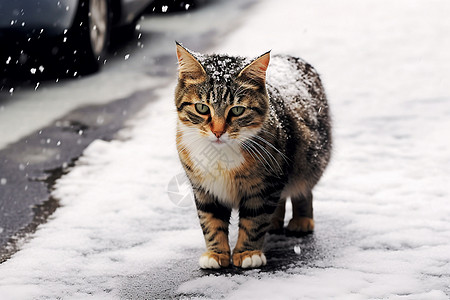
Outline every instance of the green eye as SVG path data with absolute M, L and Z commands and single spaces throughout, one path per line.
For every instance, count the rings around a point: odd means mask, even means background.
M 195 106 L 196 111 L 200 114 L 204 115 L 209 114 L 210 110 L 208 106 L 204 104 L 200 103 L 196 103 Z
M 233 106 L 235 107 L 231 108 L 231 114 L 234 116 L 239 116 L 243 114 L 245 110 L 245 107 L 241 106 Z

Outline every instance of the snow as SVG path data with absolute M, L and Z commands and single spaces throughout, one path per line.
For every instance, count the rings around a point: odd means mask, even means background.
M 110 142 L 96 141 L 89 146 L 74 168 L 58 182 L 53 195 L 61 200 L 61 207 L 11 259 L 0 265 L 0 299 L 41 299 L 52 298 L 77 299 L 92 296 L 96 299 L 121 299 L 133 288 L 151 291 L 170 280 L 165 275 L 181 276 L 187 271 L 186 278 L 174 287 L 173 293 L 201 298 L 268 299 L 448 299 L 450 295 L 450 209 L 448 185 L 450 178 L 450 142 L 447 137 L 450 126 L 450 93 L 448 89 L 450 53 L 450 3 L 443 1 L 385 1 L 283 1 L 267 0 L 260 3 L 249 15 L 242 27 L 234 31 L 211 51 L 254 57 L 268 49 L 302 57 L 318 70 L 327 90 L 334 121 L 334 153 L 331 164 L 315 191 L 315 216 L 317 229 L 313 237 L 284 239 L 271 237 L 266 247 L 272 251 L 281 246 L 288 247 L 293 256 L 290 263 L 272 272 L 260 270 L 224 273 L 198 273 L 197 261 L 205 246 L 194 206 L 176 206 L 167 195 L 168 183 L 182 171 L 175 148 L 174 126 L 176 115 L 172 97 L 175 84 L 159 89 L 158 101 L 152 103 L 121 134 L 121 138 Z M 276 263 L 277 258 L 266 253 L 268 267 Z M 158 277 L 150 277 L 151 270 L 156 270 Z M 136 287 L 135 282 L 144 282 L 148 284 Z M 232 242 L 236 239 L 235 232 L 231 232 Z
M 305 77 L 303 81 L 298 81 L 291 75 L 299 73 L 296 69 L 298 67 L 297 65 L 287 61 L 288 57 L 275 55 L 271 58 L 270 65 L 270 70 L 267 75 L 267 82 L 272 84 L 275 88 L 280 89 L 280 91 L 283 95 L 283 97 L 294 98 L 300 94 L 303 99 L 310 101 L 312 100 L 308 91 L 307 87 L 312 85 L 312 78 L 304 76 Z
M 242 68 L 252 61 L 251 60 L 239 57 L 230 57 L 226 55 L 220 54 L 208 55 L 208 56 L 195 53 L 196 52 L 189 51 L 199 60 L 201 64 L 205 67 L 209 77 L 216 83 L 221 84 L 228 83 L 231 79 L 235 77 Z
M 10 89 L 11 98 L 6 101 L 4 110 L 0 110 L 0 126 L 3 130 L 0 139 L 0 148 L 4 147 L 8 144 L 17 141 L 18 137 L 22 137 L 27 135 L 39 128 L 46 126 L 53 120 L 57 119 L 68 112 L 82 105 L 97 104 L 104 104 L 116 99 L 129 96 L 136 91 L 142 90 L 163 84 L 165 80 L 147 76 L 140 73 L 129 71 L 118 72 L 102 72 L 93 76 L 87 77 L 73 81 L 61 81 L 58 86 L 49 87 L 48 84 L 40 86 L 38 81 L 32 88 L 25 90 L 20 90 Z

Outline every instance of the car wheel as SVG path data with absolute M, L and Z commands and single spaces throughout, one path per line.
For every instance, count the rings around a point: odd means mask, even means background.
M 74 65 L 71 69 L 75 69 L 74 73 L 83 74 L 88 74 L 97 71 L 103 63 L 107 48 L 109 43 L 111 23 L 111 16 L 109 0 L 82 0 L 79 4 L 77 14 L 69 34 L 69 42 L 70 51 L 73 51 L 74 59 Z

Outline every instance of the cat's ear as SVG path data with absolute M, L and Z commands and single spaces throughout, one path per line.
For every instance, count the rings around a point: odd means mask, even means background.
M 249 64 L 239 73 L 238 78 L 245 80 L 249 80 L 251 82 L 261 86 L 265 86 L 266 75 L 266 71 L 268 67 L 270 59 L 270 51 L 269 51 L 254 60 Z
M 194 84 L 202 82 L 206 80 L 206 73 L 202 66 L 194 56 L 186 49 L 180 44 L 176 41 L 176 46 L 179 68 L 179 79 L 184 81 L 188 84 Z

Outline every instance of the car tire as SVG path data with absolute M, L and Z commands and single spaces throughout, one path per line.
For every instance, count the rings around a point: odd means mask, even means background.
M 80 0 L 76 16 L 71 29 L 68 34 L 69 48 L 71 52 L 69 56 L 73 56 L 73 66 L 68 69 L 73 69 L 74 75 L 79 74 L 89 74 L 99 70 L 104 61 L 106 52 L 109 44 L 111 27 L 111 8 L 109 0 Z

